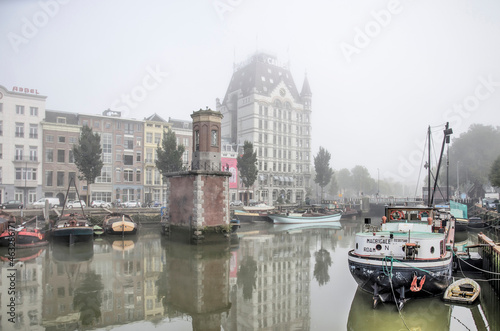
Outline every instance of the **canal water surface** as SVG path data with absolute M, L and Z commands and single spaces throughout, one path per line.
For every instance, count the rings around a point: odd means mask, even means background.
M 232 236 L 230 244 L 203 246 L 195 246 L 166 240 L 160 234 L 158 228 L 140 228 L 140 234 L 134 237 L 104 237 L 87 244 L 79 243 L 71 247 L 52 244 L 36 249 L 18 249 L 13 267 L 6 259 L 7 251 L 1 250 L 0 330 L 273 330 L 500 330 L 499 298 L 483 280 L 480 302 L 472 307 L 446 304 L 439 297 L 409 301 L 400 314 L 394 304 L 384 304 L 372 310 L 372 296 L 359 290 L 348 269 L 347 254 L 354 244 L 354 234 L 363 229 L 362 220 L 342 221 L 340 226 L 309 229 L 260 223 L 245 224 Z

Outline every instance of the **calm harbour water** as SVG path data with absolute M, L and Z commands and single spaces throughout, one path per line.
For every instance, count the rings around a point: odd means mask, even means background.
M 354 234 L 362 229 L 362 220 L 342 221 L 342 227 L 327 227 L 320 229 L 300 229 L 263 223 L 244 224 L 228 245 L 196 246 L 168 241 L 160 235 L 158 228 L 141 228 L 139 235 L 130 238 L 108 237 L 70 247 L 52 244 L 41 248 L 16 250 L 15 295 L 9 295 L 11 268 L 6 261 L 2 261 L 0 287 L 0 330 L 159 330 L 434 330 L 500 330 L 499 299 L 486 282 L 481 282 L 482 290 L 480 303 L 470 307 L 447 305 L 439 297 L 409 301 L 400 315 L 394 304 L 384 304 L 372 310 L 372 296 L 359 290 L 347 267 L 347 253 L 354 244 Z M 15 316 L 12 324 L 8 305 L 13 299 L 15 303 Z M 1 256 L 6 256 L 6 250 L 1 250 Z

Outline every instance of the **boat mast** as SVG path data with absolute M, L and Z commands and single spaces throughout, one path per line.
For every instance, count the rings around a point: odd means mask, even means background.
M 431 152 L 431 145 L 430 141 L 431 135 L 431 128 L 429 124 L 428 131 L 428 160 L 427 164 L 428 176 L 428 206 L 430 207 L 432 206 L 431 199 L 431 191 L 430 187 L 431 179 L 431 156 L 430 158 Z
M 440 168 L 444 151 L 445 144 L 449 143 L 450 142 L 450 138 L 449 137 L 453 132 L 453 131 L 449 126 L 449 122 L 447 122 L 445 126 L 445 130 L 443 131 L 444 135 L 438 164 L 436 172 L 436 177 L 434 183 L 432 194 L 432 197 L 431 197 L 429 206 L 432 206 L 435 193 L 437 186 Z M 430 126 L 429 128 L 429 133 L 430 131 Z M 430 165 L 429 168 L 430 170 Z

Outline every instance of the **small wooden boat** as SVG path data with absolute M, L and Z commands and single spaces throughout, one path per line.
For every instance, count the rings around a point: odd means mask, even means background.
M 97 236 L 102 236 L 100 235 L 104 234 L 104 230 L 101 226 L 97 225 L 94 225 L 93 227 L 94 235 Z
M 443 296 L 443 300 L 454 303 L 471 304 L 477 299 L 480 293 L 480 287 L 478 283 L 472 279 L 468 278 L 462 278 L 452 283 L 446 290 Z
M 107 215 L 103 222 L 103 228 L 106 234 L 117 235 L 132 235 L 137 233 L 138 226 L 136 222 L 134 222 L 130 215 L 121 213 L 114 212 Z

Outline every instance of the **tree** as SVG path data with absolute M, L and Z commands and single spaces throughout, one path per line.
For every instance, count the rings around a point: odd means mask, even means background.
M 371 177 L 366 167 L 357 165 L 351 170 L 353 187 L 358 193 L 358 195 L 362 193 L 371 193 L 376 186 L 375 181 Z
M 313 271 L 314 276 L 318 282 L 319 286 L 323 286 L 323 285 L 327 284 L 330 279 L 328 270 L 332 263 L 332 260 L 329 252 L 322 247 L 319 251 L 315 252 L 315 258 L 316 262 L 314 268 L 314 273 Z
M 177 145 L 175 133 L 169 128 L 167 132 L 164 132 L 162 141 L 162 145 L 158 144 L 157 149 L 157 158 L 155 162 L 157 168 L 163 176 L 168 173 L 175 172 L 183 170 L 182 161 L 182 156 L 186 148 L 182 145 Z
M 492 186 L 496 187 L 500 187 L 500 156 L 498 156 L 493 163 L 489 175 L 489 180 Z
M 243 154 L 237 157 L 237 166 L 239 173 L 239 175 L 244 185 L 247 189 L 253 185 L 257 177 L 258 172 L 257 165 L 257 153 L 253 151 L 253 145 L 250 141 L 245 141 L 243 149 Z
M 81 128 L 81 132 L 78 143 L 73 146 L 74 161 L 78 169 L 81 174 L 78 178 L 81 180 L 86 180 L 88 189 L 87 200 L 87 205 L 89 205 L 90 189 L 90 185 L 94 183 L 96 178 L 101 175 L 101 170 L 103 166 L 103 162 L 101 157 L 102 151 L 100 140 L 100 135 L 97 133 L 93 133 L 92 129 L 86 125 Z
M 488 183 L 488 176 L 495 159 L 500 153 L 500 144 L 497 143 L 500 141 L 500 128 L 496 127 L 479 124 L 472 124 L 467 132 L 463 133 L 458 137 L 453 139 L 450 148 L 450 163 L 449 176 L 450 184 L 459 182 L 461 187 L 479 187 Z M 474 198 L 479 198 L 479 196 L 470 196 Z M 459 191 L 466 191 L 464 188 Z
M 333 174 L 333 169 L 329 165 L 331 154 L 327 150 L 322 147 L 320 147 L 318 154 L 314 158 L 315 170 L 316 172 L 315 181 L 321 188 L 321 200 L 323 200 L 323 190 L 325 186 L 329 183 Z

